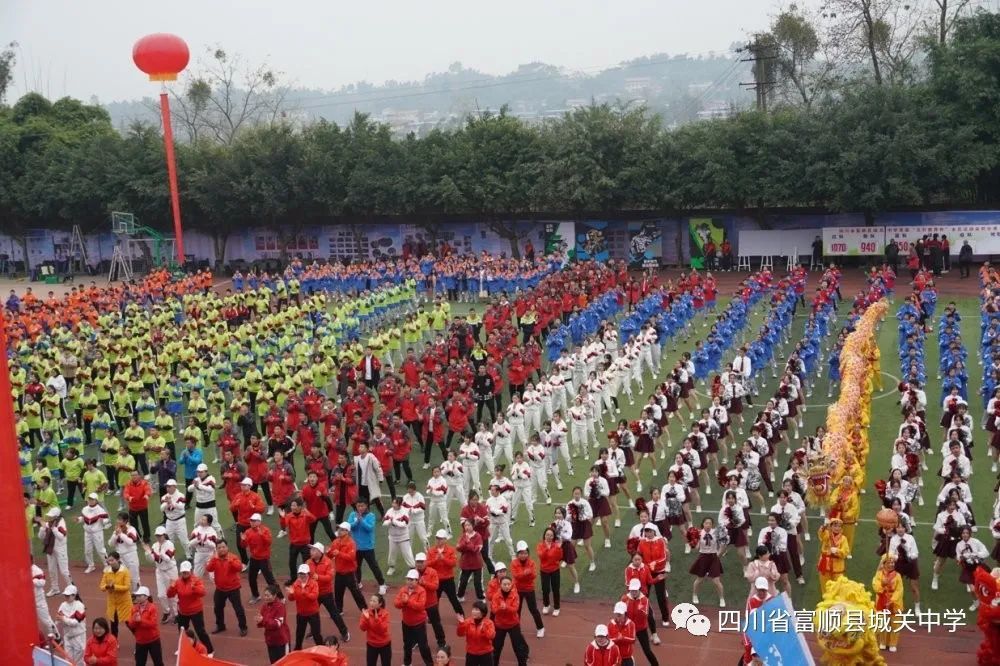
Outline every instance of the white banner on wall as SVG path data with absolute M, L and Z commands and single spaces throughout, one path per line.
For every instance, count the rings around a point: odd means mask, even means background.
M 847 256 L 880 255 L 884 253 L 886 241 L 885 227 L 879 226 L 874 227 L 863 226 L 859 227 L 823 227 L 823 238 L 824 256 Z
M 968 241 L 976 255 L 988 255 L 1000 253 L 1000 224 L 972 224 L 968 225 L 910 226 L 885 226 L 886 242 L 894 238 L 900 249 L 900 255 L 904 256 L 909 253 L 911 244 L 914 244 L 925 235 L 932 236 L 936 234 L 945 236 L 949 243 L 949 254 L 957 256 L 964 241 Z

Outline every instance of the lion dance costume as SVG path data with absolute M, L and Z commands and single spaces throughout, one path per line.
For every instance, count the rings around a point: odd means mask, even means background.
M 977 655 L 979 666 L 994 666 L 1000 662 L 1000 568 L 995 568 L 991 572 L 980 566 L 974 573 L 974 584 L 976 596 L 980 603 L 978 611 L 977 624 L 979 628 L 983 633 L 983 640 L 979 647 Z
M 817 640 L 822 650 L 820 661 L 826 666 L 886 666 L 886 662 L 879 652 L 875 634 L 868 619 L 874 611 L 875 605 L 864 586 L 845 577 L 841 577 L 830 582 L 824 589 L 823 598 L 816 608 L 817 617 L 825 616 L 829 622 L 818 622 Z M 850 622 L 848 618 L 859 614 L 866 619 L 859 625 Z

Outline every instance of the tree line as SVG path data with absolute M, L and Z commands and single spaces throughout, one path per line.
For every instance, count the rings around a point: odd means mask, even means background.
M 567 113 L 561 120 L 528 126 L 503 110 L 471 116 L 460 128 L 436 130 L 424 137 L 394 138 L 389 127 L 359 113 L 343 127 L 326 121 L 298 126 L 279 118 L 245 127 L 225 142 L 199 139 L 177 145 L 183 217 L 187 226 L 214 234 L 220 252 L 230 231 L 253 224 L 293 232 L 305 225 L 397 215 L 427 225 L 446 215 L 466 215 L 492 222 L 501 233 L 515 233 L 503 220 L 555 214 L 568 216 L 640 210 L 672 215 L 703 208 L 758 210 L 775 207 L 804 207 L 873 213 L 903 206 L 990 206 L 1000 201 L 1000 15 L 982 12 L 954 21 L 947 40 L 924 45 L 925 74 L 904 82 L 859 75 L 799 104 L 775 104 L 769 112 L 747 111 L 729 117 L 670 128 L 642 107 L 594 105 Z M 171 228 L 161 128 L 138 123 L 117 132 L 104 109 L 67 98 L 52 102 L 33 92 L 0 109 L 0 231 L 17 236 L 27 229 L 81 224 L 85 230 L 106 228 L 111 210 L 132 211 L 144 225 Z M 794 70 L 802 81 L 819 70 Z M 792 98 L 804 91 L 790 80 Z

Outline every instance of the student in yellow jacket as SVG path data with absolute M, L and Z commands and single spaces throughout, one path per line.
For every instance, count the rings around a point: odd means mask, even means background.
M 894 630 L 896 626 L 896 616 L 903 614 L 904 592 L 904 582 L 901 575 L 895 569 L 896 558 L 892 554 L 887 554 L 882 558 L 880 567 L 873 578 L 872 587 L 875 594 L 875 610 L 885 617 L 878 621 L 876 635 L 879 649 L 884 650 L 888 647 L 889 652 L 896 652 L 899 639 L 899 631 Z
M 100 588 L 107 594 L 106 616 L 112 626 L 112 633 L 117 636 L 119 622 L 129 620 L 132 610 L 132 583 L 130 574 L 127 568 L 122 565 L 121 559 L 117 552 L 111 552 L 108 556 L 106 566 L 100 582 Z

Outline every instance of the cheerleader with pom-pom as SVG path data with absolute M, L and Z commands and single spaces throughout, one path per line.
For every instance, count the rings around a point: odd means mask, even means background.
M 788 531 L 781 527 L 779 521 L 779 515 L 769 514 L 766 527 L 758 534 L 758 548 L 765 547 L 769 555 L 769 559 L 774 564 L 777 574 L 777 579 L 782 582 L 785 591 L 791 594 L 791 589 L 789 577 L 790 567 L 790 559 L 787 545 L 791 537 Z
M 742 567 L 746 566 L 749 556 L 746 518 L 742 509 L 738 504 L 735 492 L 727 491 L 724 496 L 724 506 L 719 510 L 718 524 L 726 530 L 728 538 L 728 544 L 722 546 L 719 554 L 720 560 L 731 545 L 736 551 Z
M 949 502 L 945 509 L 939 513 L 934 524 L 935 544 L 933 551 L 935 557 L 931 589 L 938 590 L 940 572 L 945 562 L 956 557 L 957 544 L 961 537 L 962 530 L 966 525 L 965 518 L 954 502 Z
M 635 451 L 638 458 L 636 466 L 637 472 L 641 472 L 642 463 L 648 460 L 653 476 L 657 475 L 656 463 L 654 455 L 655 447 L 654 440 L 658 435 L 658 427 L 652 417 L 652 413 L 648 407 L 643 409 L 640 419 L 634 423 L 635 428 L 632 430 L 637 437 Z
M 654 490 L 651 496 L 653 500 L 662 506 L 665 520 L 668 526 L 682 526 L 686 529 L 690 529 L 691 523 L 690 515 L 687 509 L 687 487 L 680 482 L 676 472 L 668 472 L 667 483 L 659 490 Z M 685 545 L 685 553 L 690 553 L 690 546 Z M 656 522 L 654 517 L 651 510 L 651 518 Z M 661 532 L 666 536 L 669 532 L 664 533 L 661 528 Z
M 613 514 L 609 500 L 610 493 L 609 485 L 606 479 L 601 476 L 602 467 L 596 464 L 591 467 L 589 477 L 584 483 L 582 495 L 586 497 L 594 519 L 600 524 L 605 535 L 604 546 L 607 550 L 611 548 L 609 517 Z
M 719 598 L 719 607 L 725 608 L 724 590 L 721 578 L 723 570 L 719 554 L 720 545 L 714 522 L 711 518 L 705 518 L 701 524 L 701 528 L 690 528 L 686 535 L 689 546 L 697 550 L 699 555 L 688 571 L 693 576 L 692 604 L 699 604 L 698 589 L 704 579 L 710 578 L 717 591 Z
M 674 464 L 668 468 L 668 474 L 673 473 L 679 482 L 685 486 L 686 494 L 685 505 L 684 507 L 687 518 L 686 522 L 691 523 L 691 502 L 694 502 L 695 509 L 696 513 L 701 511 L 700 497 L 697 491 L 697 478 L 691 466 L 696 463 L 696 456 L 685 457 L 682 453 L 677 453 L 674 460 Z
M 608 474 L 609 486 L 613 478 L 612 498 L 620 491 L 628 500 L 628 506 L 634 509 L 634 501 L 628 487 L 628 482 L 626 474 L 627 466 L 627 460 L 624 450 L 620 447 L 618 437 L 611 437 L 616 433 L 609 433 L 609 445 L 607 449 L 608 463 Z M 617 502 L 612 502 L 616 520 L 616 526 L 620 525 L 620 515 L 617 508 Z
M 574 582 L 573 593 L 580 594 L 579 576 L 575 564 L 577 557 L 572 523 L 567 515 L 567 509 L 558 506 L 554 511 L 554 520 L 550 527 L 553 531 L 562 549 L 562 562 L 561 567 L 565 567 L 569 572 Z
M 572 498 L 567 504 L 567 513 L 572 529 L 572 537 L 576 542 L 578 546 L 582 545 L 590 559 L 589 571 L 596 571 L 596 559 L 591 542 L 593 534 L 593 512 L 589 501 L 583 497 L 583 489 L 577 486 L 572 489 Z
M 919 565 L 918 559 L 919 553 L 915 539 L 902 522 L 898 522 L 891 536 L 888 541 L 887 554 L 895 558 L 895 569 L 904 579 L 908 579 L 915 613 L 920 614 Z
M 973 603 L 968 610 L 973 611 L 978 610 L 979 602 L 973 584 L 975 570 L 985 563 L 989 556 L 989 551 L 981 541 L 972 536 L 972 528 L 967 525 L 961 529 L 961 535 L 956 547 L 956 558 L 961 568 L 959 580 L 964 584 L 973 597 Z

